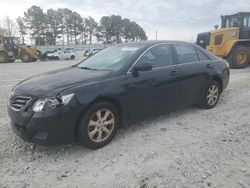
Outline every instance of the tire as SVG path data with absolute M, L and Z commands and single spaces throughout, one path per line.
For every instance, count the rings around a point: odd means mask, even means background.
M 210 109 L 216 106 L 217 103 L 219 99 L 220 95 L 220 88 L 221 88 L 218 82 L 214 80 L 213 80 L 206 89 L 203 96 L 202 101 L 200 105 L 200 107 L 204 108 L 205 109 Z
M 96 149 L 101 148 L 105 146 L 109 143 L 111 142 L 115 135 L 119 126 L 119 114 L 115 106 L 112 104 L 108 102 L 99 102 L 94 104 L 83 114 L 83 115 L 80 119 L 79 123 L 78 124 L 76 132 L 77 138 L 80 144 L 90 149 Z M 106 118 L 105 115 L 109 115 Z M 98 114 L 100 118 L 98 118 Z M 109 124 L 106 123 L 111 123 Z
M 21 60 L 23 60 L 21 61 L 25 63 L 32 62 L 32 58 L 29 54 L 25 52 L 21 52 L 20 57 Z
M 75 59 L 75 56 L 73 54 L 70 58 L 71 60 Z
M 59 57 L 57 56 L 56 55 L 55 60 L 59 60 Z
M 13 60 L 10 60 L 8 61 L 12 63 L 15 62 L 15 59 L 11 59 Z
M 246 46 L 238 45 L 240 46 L 236 46 L 232 51 L 227 59 L 229 63 L 232 68 L 236 68 L 239 69 L 247 67 L 250 61 L 250 52 L 249 48 L 246 47 Z
M 0 52 L 0 63 L 5 63 L 9 62 L 9 60 L 8 55 L 4 52 Z

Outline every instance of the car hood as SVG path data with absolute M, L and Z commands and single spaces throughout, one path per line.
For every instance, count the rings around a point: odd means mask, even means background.
M 104 79 L 111 73 L 108 71 L 102 71 L 88 70 L 82 69 L 75 67 L 70 67 L 68 68 L 61 69 L 53 71 L 52 71 L 29 78 L 21 82 L 17 85 L 13 89 L 15 93 L 16 93 L 33 96 L 54 96 L 58 94 L 60 92 L 66 89 L 81 85 L 87 84 L 99 81 Z

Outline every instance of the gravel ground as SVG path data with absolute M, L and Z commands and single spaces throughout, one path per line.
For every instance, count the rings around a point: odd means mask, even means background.
M 250 84 L 249 80 L 250 72 L 250 67 L 242 70 L 232 70 L 230 83 L 216 107 L 210 110 L 205 110 L 194 107 L 189 107 L 158 118 L 131 126 L 127 129 L 120 130 L 114 140 L 107 146 L 96 151 L 92 151 L 75 144 L 51 147 L 36 146 L 23 141 L 12 132 L 6 110 L 8 92 L 16 83 L 30 76 L 40 73 L 74 64 L 77 61 L 54 61 L 50 62 L 39 62 L 27 64 L 19 63 L 0 64 L 0 187 L 82 187 L 158 187 L 191 187 L 246 188 L 250 187 L 250 118 L 249 114 L 250 104 Z

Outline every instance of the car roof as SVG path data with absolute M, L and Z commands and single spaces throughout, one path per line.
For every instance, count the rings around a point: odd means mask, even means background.
M 217 57 L 211 53 L 209 51 L 205 50 L 199 46 L 194 43 L 182 41 L 168 40 L 150 40 L 146 41 L 131 42 L 119 44 L 117 45 L 126 46 L 141 46 L 143 50 L 144 49 L 147 48 L 153 45 L 158 44 L 164 43 L 167 44 L 189 44 L 197 48 L 204 53 L 209 56 L 210 59 L 217 59 Z
M 149 40 L 147 41 L 143 41 L 133 42 L 123 43 L 118 45 L 127 46 L 134 45 L 143 46 L 145 47 L 157 44 L 163 43 L 167 43 L 171 44 L 175 43 L 186 44 L 190 44 L 194 45 L 193 43 L 182 41 L 166 40 Z

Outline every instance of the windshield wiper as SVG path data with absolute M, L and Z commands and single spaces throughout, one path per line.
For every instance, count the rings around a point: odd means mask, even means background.
M 80 67 L 78 68 L 89 70 L 99 70 L 97 69 L 87 67 Z

